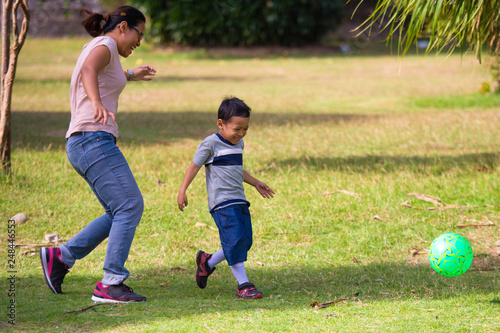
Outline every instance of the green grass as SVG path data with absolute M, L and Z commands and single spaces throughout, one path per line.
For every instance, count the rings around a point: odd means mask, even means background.
M 16 248 L 16 327 L 18 331 L 127 332 L 236 332 L 241 331 L 264 332 L 488 332 L 500 330 L 500 260 L 494 243 L 499 240 L 500 208 L 500 111 L 497 95 L 478 95 L 483 82 L 489 80 L 488 67 L 477 64 L 473 56 L 407 56 L 402 60 L 390 55 L 276 54 L 226 55 L 209 50 L 176 52 L 144 46 L 122 64 L 127 69 L 141 63 L 154 65 L 158 74 L 153 82 L 128 84 L 122 95 L 117 120 L 120 127 L 119 145 L 132 168 L 147 205 L 126 266 L 132 273 L 127 283 L 149 299 L 146 303 L 97 307 L 82 313 L 61 314 L 93 305 L 90 299 L 95 283 L 101 278 L 105 243 L 75 265 L 63 283 L 64 296 L 50 293 L 43 279 L 38 256 L 20 254 L 28 248 Z M 20 57 L 12 105 L 13 175 L 0 181 L 0 210 L 3 221 L 21 211 L 31 219 L 16 229 L 17 244 L 43 244 L 44 234 L 56 232 L 67 241 L 102 211 L 88 186 L 69 165 L 64 150 L 64 135 L 69 123 L 68 88 L 72 68 L 86 39 L 45 40 L 28 39 Z M 220 265 L 203 291 L 194 283 L 194 257 L 197 250 L 215 251 L 220 244 L 214 224 L 208 212 L 203 171 L 188 189 L 190 204 L 184 214 L 177 210 L 175 199 L 184 173 L 200 140 L 216 130 L 216 111 L 224 95 L 235 95 L 245 100 L 253 109 L 249 132 L 245 140 L 245 169 L 277 191 L 274 200 L 262 200 L 252 188 L 246 187 L 251 206 L 255 241 L 246 266 L 248 276 L 266 296 L 260 301 L 239 301 L 235 296 L 236 283 L 228 266 Z M 432 271 L 425 255 L 412 256 L 410 249 L 426 250 L 434 238 L 445 232 L 459 232 L 470 241 L 475 255 L 472 269 L 460 277 L 446 278 Z M 462 209 L 426 210 L 433 205 L 406 195 L 413 192 L 439 196 L 447 204 L 462 205 Z M 349 299 L 322 309 L 311 308 L 310 302 L 325 302 L 340 298 Z M 495 226 L 461 228 L 456 225 L 484 222 L 486 216 Z M 335 190 L 355 191 L 360 197 L 350 196 Z M 1 296 L 4 314 L 9 297 Z M 6 245 L 6 223 L 0 238 Z M 0 328 L 10 327 L 4 315 Z M 7 271 L 1 274 L 7 290 Z M 3 249 L 4 265 L 7 269 L 7 252 Z M 407 200 L 413 209 L 400 205 Z

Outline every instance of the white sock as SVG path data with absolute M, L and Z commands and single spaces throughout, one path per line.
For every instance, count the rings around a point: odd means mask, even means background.
M 212 256 L 207 262 L 210 268 L 213 269 L 216 265 L 225 260 L 224 251 L 221 249 L 216 252 L 217 253 L 212 254 Z
M 231 269 L 233 274 L 237 280 L 239 285 L 249 281 L 246 275 L 244 264 L 245 263 L 241 262 L 234 265 L 230 266 Z

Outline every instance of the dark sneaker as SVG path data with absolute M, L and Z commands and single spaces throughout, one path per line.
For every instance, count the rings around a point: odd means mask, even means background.
M 94 291 L 94 293 L 91 299 L 96 302 L 120 303 L 139 302 L 146 301 L 146 297 L 137 294 L 133 292 L 133 289 L 129 287 L 122 283 L 118 285 L 111 285 L 104 287 L 101 282 L 98 282 Z
M 253 283 L 247 282 L 238 286 L 237 292 L 236 296 L 246 299 L 259 299 L 263 297 L 263 295 L 260 291 L 256 290 L 255 286 Z
M 49 288 L 56 294 L 63 294 L 61 287 L 61 285 L 65 276 L 69 271 L 67 266 L 61 261 L 60 256 L 60 248 L 48 248 L 42 247 L 40 250 L 40 256 L 45 280 Z
M 196 256 L 197 269 L 196 274 L 196 280 L 198 287 L 203 289 L 207 286 L 207 282 L 209 275 L 213 273 L 215 269 L 215 266 L 212 270 L 208 265 L 208 261 L 212 256 L 212 255 L 203 251 L 199 250 Z

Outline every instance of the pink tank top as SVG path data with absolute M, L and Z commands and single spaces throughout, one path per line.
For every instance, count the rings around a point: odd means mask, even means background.
M 81 69 L 90 52 L 97 46 L 104 45 L 109 48 L 111 55 L 109 63 L 98 75 L 98 83 L 101 100 L 104 106 L 109 111 L 116 115 L 118 107 L 119 96 L 126 85 L 126 77 L 120 62 L 119 55 L 116 42 L 110 37 L 104 36 L 100 36 L 95 38 L 90 42 L 84 46 L 73 72 L 71 80 L 70 89 L 71 122 L 65 138 L 69 138 L 74 132 L 89 132 L 102 131 L 110 133 L 117 137 L 119 136 L 118 127 L 109 116 L 107 122 L 104 126 L 101 122 L 96 123 L 94 119 L 94 112 L 90 101 L 83 86 L 81 78 Z

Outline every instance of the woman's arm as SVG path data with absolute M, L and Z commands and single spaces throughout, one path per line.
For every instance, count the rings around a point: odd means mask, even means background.
M 102 71 L 109 62 L 111 57 L 110 51 L 104 44 L 96 47 L 90 52 L 81 69 L 81 78 L 84 89 L 90 101 L 91 101 L 94 112 L 94 118 L 96 122 L 100 121 L 104 125 L 106 124 L 109 116 L 116 122 L 115 115 L 104 107 L 101 100 L 98 83 L 98 73 Z

